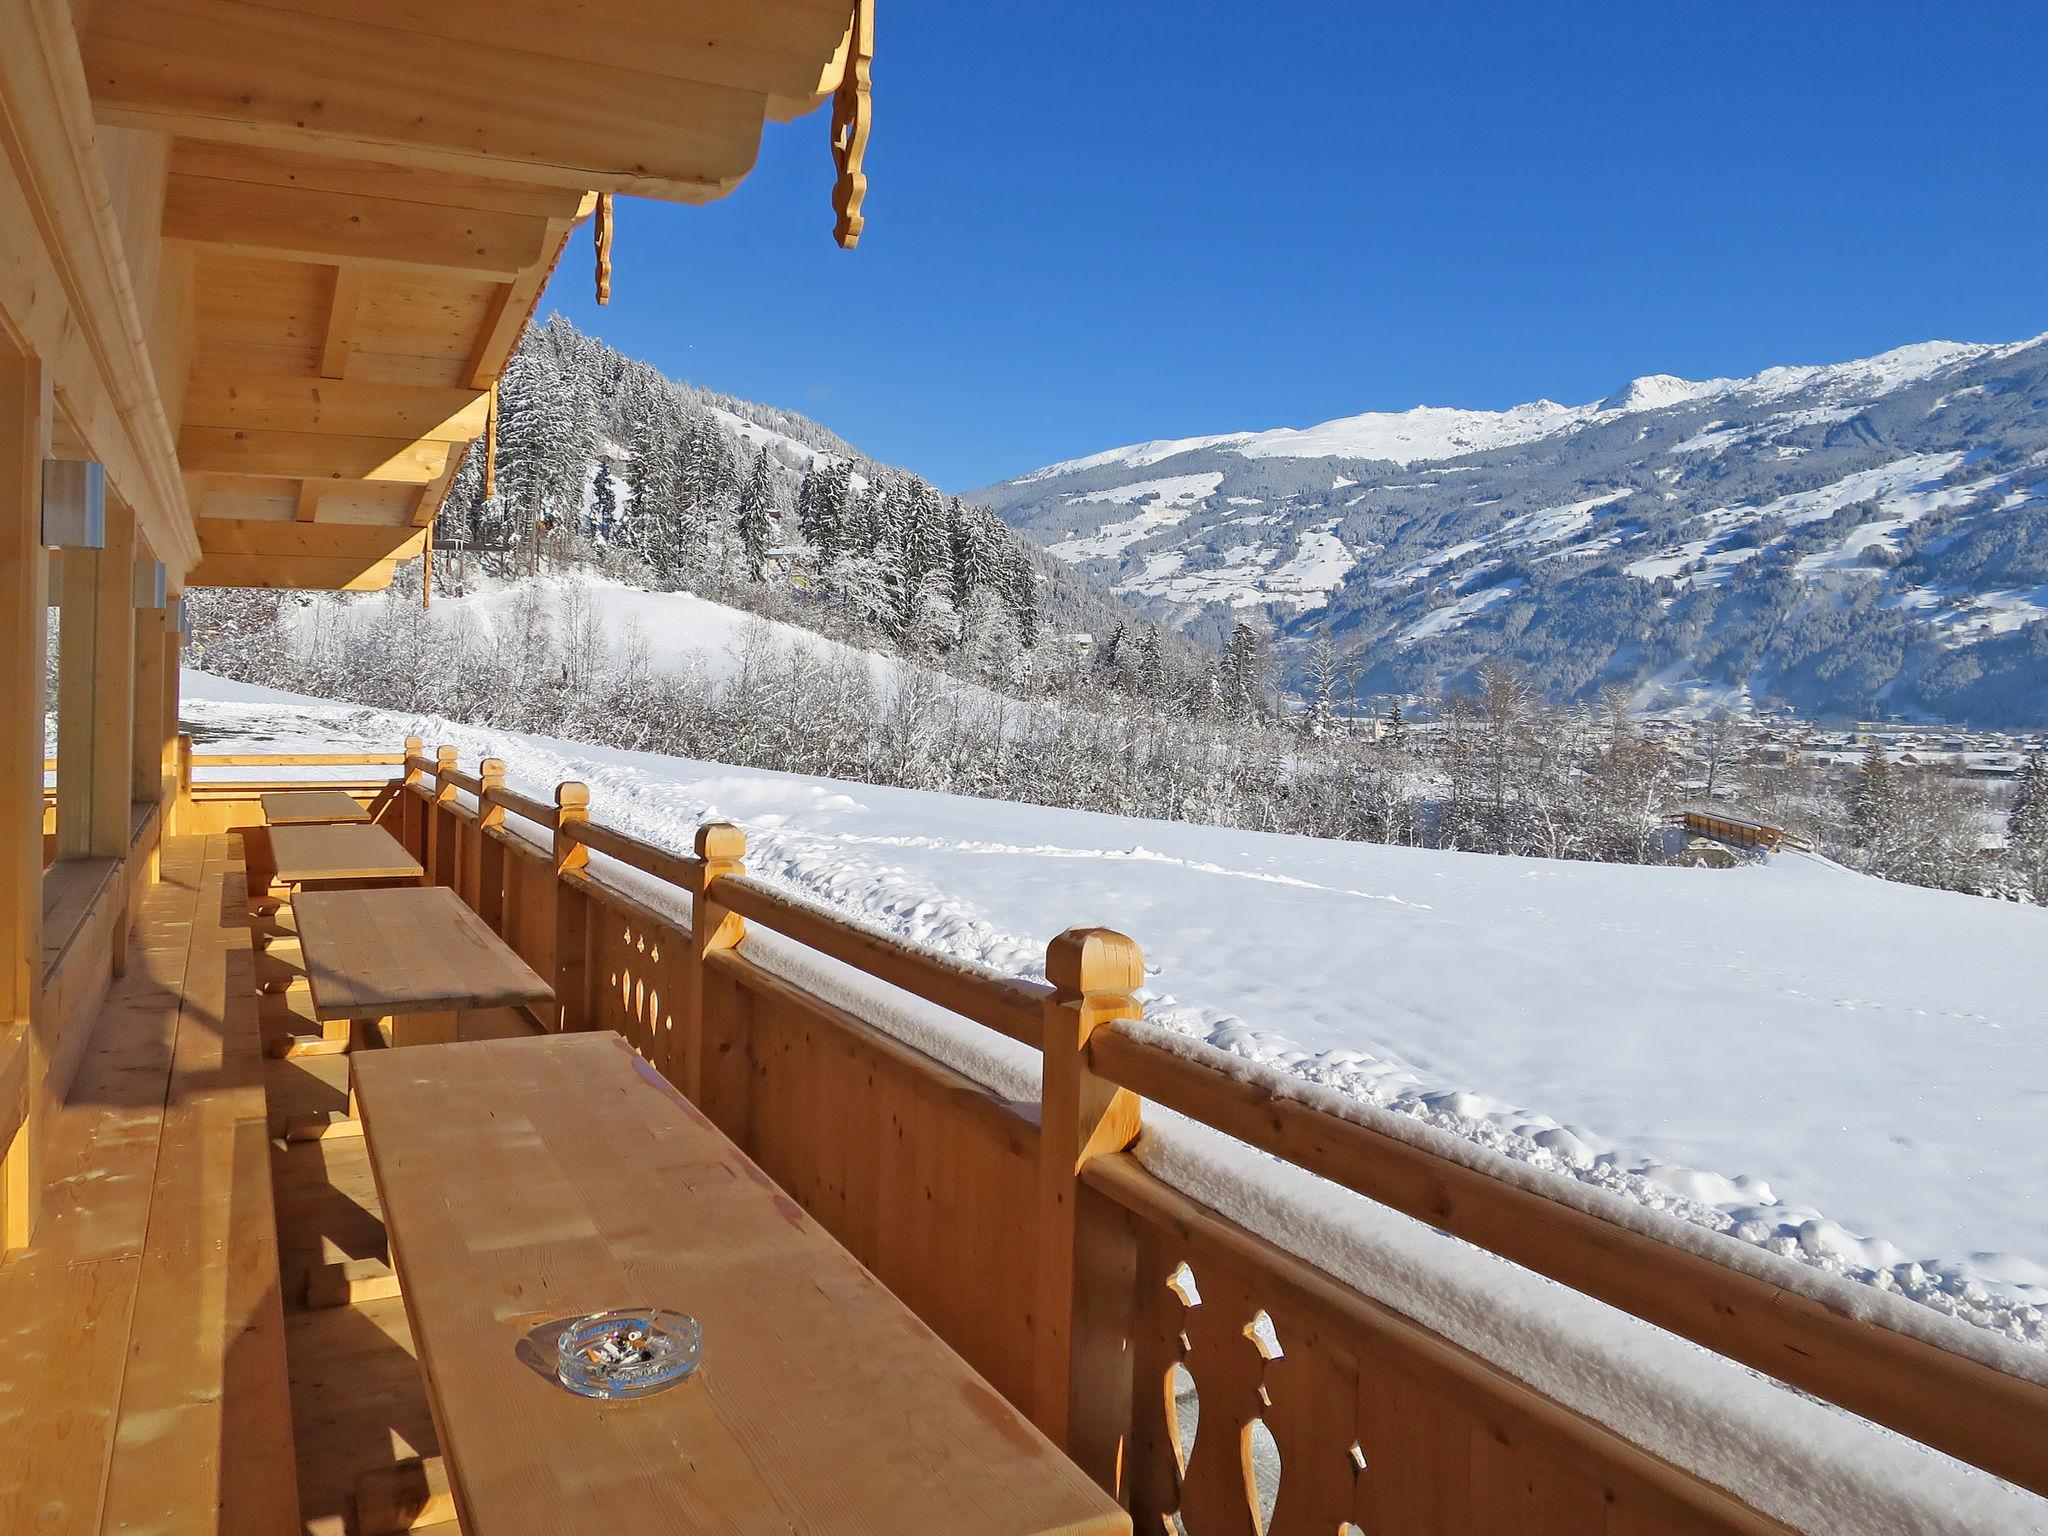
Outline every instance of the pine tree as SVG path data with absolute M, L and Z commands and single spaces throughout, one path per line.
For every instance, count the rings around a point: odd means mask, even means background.
M 1025 549 L 1014 540 L 1006 540 L 1003 551 L 1003 573 L 999 582 L 1016 626 L 1020 647 L 1027 652 L 1035 649 L 1038 641 L 1039 617 L 1037 606 L 1037 574 Z
M 806 542 L 816 547 L 819 542 L 819 501 L 822 491 L 823 476 L 815 459 L 805 470 L 800 482 L 794 510 L 798 534 Z
M 768 451 L 764 446 L 755 458 L 749 478 L 740 500 L 738 526 L 746 576 L 753 581 L 763 580 L 773 532 L 774 494 Z
M 1219 709 L 1225 719 L 1238 723 L 1251 723 L 1263 714 L 1267 680 L 1267 658 L 1264 638 L 1251 624 L 1241 620 L 1236 623 L 1222 656 L 1215 689 Z
M 1866 869 L 1879 875 L 1891 875 L 1899 837 L 1900 797 L 1897 775 L 1881 742 L 1873 740 L 1866 750 L 1849 793 L 1850 819 L 1858 850 L 1862 853 Z
M 1325 627 L 1311 642 L 1307 654 L 1307 671 L 1303 710 L 1296 723 L 1300 733 L 1310 738 L 1328 735 L 1336 723 L 1335 698 L 1349 659 L 1341 653 Z
M 2038 749 L 2028 756 L 2016 780 L 2015 797 L 2007 819 L 2007 853 L 2025 880 L 2028 893 L 2036 903 L 2048 905 L 2048 756 Z
M 907 485 L 902 503 L 902 519 L 898 534 L 900 568 L 905 593 L 912 601 L 923 591 L 928 578 L 943 574 L 949 587 L 952 583 L 951 554 L 944 500 L 933 486 L 915 477 Z
M 1165 704 L 1166 679 L 1163 653 L 1158 631 L 1155 625 L 1149 628 L 1140 641 L 1137 668 L 1137 684 L 1142 697 L 1150 704 L 1159 707 Z
M 630 497 L 624 541 L 662 578 L 673 581 L 681 563 L 684 535 L 677 509 L 682 422 L 671 396 L 662 396 L 651 401 L 649 411 L 636 422 L 624 481 Z
M 523 347 L 514 353 L 500 382 L 496 473 L 497 489 L 504 504 L 510 542 L 517 548 L 519 563 L 530 569 L 537 565 L 539 539 L 559 501 L 558 474 L 561 468 L 562 445 L 581 436 L 572 418 L 573 396 L 559 371 L 541 354 L 543 349 Z M 579 498 L 582 467 L 577 465 Z
M 1002 579 L 1004 552 L 1012 536 L 989 509 L 965 504 L 954 498 L 948 511 L 956 524 L 954 551 L 956 601 L 963 605 L 976 593 L 999 584 Z
M 1121 664 L 1122 649 L 1128 635 L 1128 626 L 1124 620 L 1119 619 L 1097 654 L 1095 659 L 1097 668 L 1106 676 L 1114 680 Z
M 1397 700 L 1392 704 L 1386 717 L 1380 737 L 1381 744 L 1393 750 L 1405 750 L 1409 744 L 1409 731 L 1401 705 Z
M 609 542 L 616 530 L 618 518 L 618 501 L 614 477 L 606 463 L 600 460 L 596 465 L 592 476 L 590 510 L 590 533 L 598 542 Z

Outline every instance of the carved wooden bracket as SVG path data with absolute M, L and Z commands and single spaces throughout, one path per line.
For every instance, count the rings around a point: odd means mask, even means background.
M 831 127 L 831 146 L 838 173 L 833 199 L 837 216 L 835 236 L 841 248 L 855 248 L 865 222 L 861 210 L 867 183 L 862 167 L 871 126 L 871 69 L 873 54 L 873 0 L 854 0 L 846 67 L 834 98 Z
M 595 259 L 595 298 L 598 305 L 607 306 L 610 298 L 612 277 L 612 249 L 614 229 L 613 193 L 604 191 L 598 197 L 594 221 Z

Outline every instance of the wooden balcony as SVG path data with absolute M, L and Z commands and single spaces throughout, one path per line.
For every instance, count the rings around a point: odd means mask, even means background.
M 1483 1154 L 1334 1105 L 1146 1028 L 1129 993 L 1143 972 L 1133 943 L 1094 929 L 1052 940 L 1046 985 L 965 970 L 748 879 L 737 829 L 707 826 L 687 856 L 606 829 L 575 784 L 544 802 L 412 745 L 401 756 L 326 764 L 443 886 L 451 887 L 555 987 L 559 1007 L 468 1020 L 474 1035 L 615 1029 L 985 1378 L 1132 1512 L 1139 1528 L 1211 1532 L 1776 1531 L 1831 1529 L 1829 1509 L 1884 1506 L 1907 1528 L 1939 1529 L 1940 1484 L 1915 1492 L 1902 1442 L 1865 1429 L 1852 1455 L 1824 1437 L 1735 1484 L 1706 1442 L 1752 1434 L 1743 1393 L 1782 1397 L 1748 1377 L 1693 1394 L 1671 1356 L 1626 1340 L 1611 1359 L 1600 1328 L 1507 1347 L 1456 1319 L 1475 1296 L 1578 1316 L 1596 1299 L 2010 1481 L 1973 1480 L 1986 1508 L 2032 1509 L 2048 1480 L 2048 1392 L 2037 1364 L 1881 1297 L 1846 1296 L 1764 1254 L 1668 1243 L 1656 1219 L 1507 1176 Z M 346 1103 L 346 1056 L 265 1054 L 311 1024 L 290 905 L 271 892 L 257 783 L 181 784 L 98 900 L 134 913 L 125 973 L 71 1022 L 81 1041 L 70 1090 L 47 1132 L 42 1217 L 32 1244 L 0 1267 L 9 1346 L 0 1371 L 0 1529 L 373 1532 L 453 1519 L 364 1139 L 285 1143 L 281 1123 Z M 1141 1137 L 1181 1135 L 1163 1109 L 1327 1180 L 1312 1210 L 1338 1212 L 1357 1195 L 1504 1256 L 1468 1296 L 1391 1287 L 1305 1245 L 1280 1198 L 1271 1217 L 1158 1172 Z M 1016 1101 L 908 1043 L 895 1021 L 908 1006 L 961 1040 L 1040 1052 L 1040 1096 Z M 1563 1382 L 1629 1374 L 1668 1422 L 1619 1420 Z M 58 969 L 107 963 L 96 907 L 51 958 Z M 1817 1499 L 1796 1470 L 1808 1456 L 1848 1479 Z M 200 759 L 200 774 L 261 770 L 260 759 Z
M 489 444 L 490 391 L 572 225 L 614 192 L 708 201 L 747 173 L 763 126 L 833 100 L 830 168 L 839 241 L 859 235 L 873 0 L 605 0 L 604 4 L 278 0 L 0 0 L 0 710 L 0 1532 L 363 1532 L 448 1522 L 436 1433 L 363 1139 L 283 1140 L 280 1126 L 345 1104 L 343 1057 L 267 1052 L 309 1028 L 293 912 L 270 891 L 270 848 L 248 773 L 321 773 L 350 792 L 551 986 L 556 1007 L 469 1018 L 471 1032 L 613 1031 L 1149 1533 L 1413 1533 L 2040 1529 L 2048 1481 L 2048 1368 L 2037 1353 L 1573 1184 L 1548 1185 L 1474 1147 L 1191 1045 L 1143 1023 L 1132 940 L 1088 928 L 1049 938 L 1045 984 L 974 972 L 812 908 L 748 877 L 738 829 L 706 826 L 689 854 L 610 831 L 576 784 L 541 800 L 442 752 L 205 761 L 176 743 L 178 604 L 188 584 L 374 589 L 428 548 L 434 510 L 473 439 Z M 108 494 L 97 542 L 43 525 L 45 465 L 99 464 Z M 59 605 L 58 770 L 44 810 L 45 657 L 50 603 Z

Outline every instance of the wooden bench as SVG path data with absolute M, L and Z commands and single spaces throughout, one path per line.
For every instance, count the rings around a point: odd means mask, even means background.
M 43 1212 L 32 1247 L 0 1266 L 0 1317 L 8 1321 L 0 1362 L 0 1531 L 289 1533 L 300 1529 L 260 1057 L 240 843 L 218 836 L 165 841 L 161 882 L 144 891 L 127 974 L 112 985 L 65 1104 L 51 1116 Z
M 391 1477 L 366 1482 L 358 1507 L 432 1501 L 444 1487 L 467 1536 L 525 1536 L 570 1530 L 672 1536 L 741 1530 L 1128 1536 L 1130 1518 L 616 1035 L 608 1031 L 370 1052 L 355 1062 L 368 1145 L 399 1281 L 441 1443 L 440 1466 L 406 1470 L 414 1491 L 394 1500 Z M 680 1387 L 633 1403 L 603 1403 L 567 1393 L 553 1377 L 554 1325 L 594 1310 L 649 1304 L 688 1310 L 703 1326 L 703 1367 Z

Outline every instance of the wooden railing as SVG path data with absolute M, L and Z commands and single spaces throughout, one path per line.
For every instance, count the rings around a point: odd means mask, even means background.
M 585 786 L 563 783 L 550 806 L 507 789 L 497 759 L 464 774 L 449 747 L 429 758 L 413 740 L 389 822 L 437 882 L 452 886 L 556 987 L 549 1028 L 615 1028 L 976 1367 L 1154 1530 L 1176 1515 L 1188 1532 L 1472 1531 L 1763 1531 L 1793 1528 L 1667 1455 L 1531 1386 L 1505 1361 L 1480 1354 L 1159 1179 L 1133 1154 L 1147 1100 L 2037 1493 L 2048 1492 L 2048 1371 L 1963 1324 L 1565 1180 L 1546 1181 L 1482 1148 L 1178 1039 L 1142 1023 L 1138 946 L 1107 930 L 1073 930 L 1051 942 L 1044 984 L 940 959 L 747 877 L 740 829 L 709 823 L 685 856 L 592 821 Z M 1040 1052 L 1036 1100 L 1010 1100 L 881 1026 L 873 980 Z M 751 923 L 863 974 L 866 993 L 803 982 L 747 936 Z

